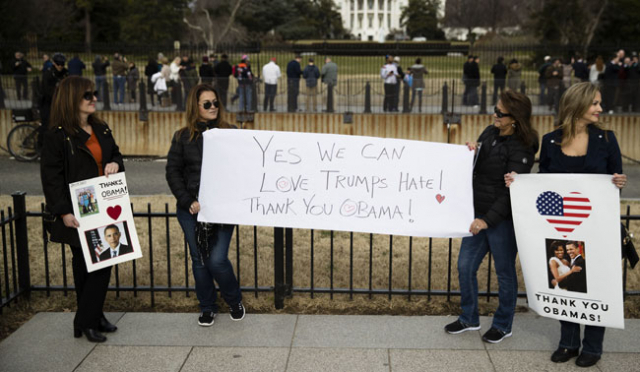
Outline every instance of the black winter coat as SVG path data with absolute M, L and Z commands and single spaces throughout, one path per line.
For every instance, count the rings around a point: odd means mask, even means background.
M 223 128 L 221 129 L 236 128 L 226 123 L 219 124 L 212 122 L 206 123 L 202 122 L 197 124 L 197 134 L 195 139 L 191 141 L 189 130 L 185 129 L 178 130 L 173 137 L 167 159 L 166 172 L 166 178 L 169 186 L 177 201 L 177 207 L 188 210 L 193 202 L 198 200 L 202 164 L 203 148 L 203 139 L 202 134 L 205 130 L 213 128 Z
M 478 139 L 479 146 L 478 153 L 473 175 L 474 205 L 476 216 L 480 217 L 491 227 L 495 226 L 502 221 L 511 218 L 511 206 L 509 190 L 505 185 L 504 174 L 514 171 L 520 174 L 530 172 L 534 162 L 534 157 L 538 147 L 538 141 L 530 147 L 525 147 L 515 135 L 505 136 L 499 136 L 499 129 L 492 125 L 485 129 Z
M 44 133 L 43 147 L 41 157 L 41 180 L 48 210 L 57 217 L 52 228 L 50 240 L 79 247 L 80 243 L 78 233 L 76 229 L 64 226 L 61 215 L 73 213 L 73 208 L 68 185 L 75 182 L 100 176 L 98 166 L 90 151 L 85 144 L 90 137 L 84 130 L 79 130 L 75 133 L 69 134 L 61 127 L 57 127 Z M 102 159 L 103 171 L 106 164 L 113 162 L 119 163 L 119 172 L 125 171 L 122 156 L 109 128 L 105 123 L 100 124 L 91 124 L 93 130 L 102 149 Z

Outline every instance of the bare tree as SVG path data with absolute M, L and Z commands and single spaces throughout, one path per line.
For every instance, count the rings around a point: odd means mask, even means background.
M 220 8 L 224 7 L 223 1 L 213 1 L 197 1 L 192 13 L 190 17 L 183 17 L 184 23 L 191 29 L 197 32 L 205 43 L 211 52 L 215 51 L 218 44 L 227 39 L 231 31 L 237 30 L 234 25 L 237 14 L 244 0 L 231 0 L 231 12 L 227 15 L 220 14 Z M 217 26 L 221 24 L 225 25 L 221 28 Z

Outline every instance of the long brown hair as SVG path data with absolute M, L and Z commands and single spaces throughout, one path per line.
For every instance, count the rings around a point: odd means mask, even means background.
M 63 79 L 55 90 L 51 106 L 51 111 L 49 124 L 49 128 L 60 126 L 69 134 L 73 134 L 81 129 L 81 121 L 79 108 L 85 93 L 94 91 L 94 83 L 89 79 L 77 76 L 71 76 Z M 103 123 L 95 114 L 91 114 L 88 118 L 89 124 Z
M 500 101 L 505 108 L 512 116 L 516 123 L 515 124 L 514 132 L 517 138 L 526 146 L 532 146 L 538 143 L 538 132 L 531 126 L 532 105 L 530 99 L 525 95 L 515 91 L 509 90 L 507 91 L 503 91 L 500 97 Z
M 569 143 L 575 137 L 577 129 L 576 123 L 586 114 L 592 104 L 596 95 L 599 91 L 599 88 L 591 82 L 584 82 L 575 84 L 565 91 L 560 100 L 557 120 L 557 124 L 562 131 L 562 144 Z M 602 124 L 598 122 L 590 124 L 598 128 L 603 129 Z
M 217 120 L 220 128 L 226 128 L 231 127 L 225 122 L 223 104 L 217 91 L 214 87 L 208 84 L 198 84 L 191 89 L 188 95 L 186 106 L 186 126 L 180 131 L 188 130 L 190 135 L 190 140 L 194 140 L 198 135 L 197 124 L 200 118 L 199 111 L 199 97 L 204 92 L 209 91 L 214 93 L 219 103 Z

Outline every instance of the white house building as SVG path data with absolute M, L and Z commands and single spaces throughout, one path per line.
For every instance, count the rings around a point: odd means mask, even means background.
M 400 26 L 400 17 L 403 7 L 407 6 L 409 0 L 334 0 L 341 15 L 344 27 L 357 39 L 364 41 L 378 41 L 382 42 L 391 30 L 403 30 L 404 28 Z

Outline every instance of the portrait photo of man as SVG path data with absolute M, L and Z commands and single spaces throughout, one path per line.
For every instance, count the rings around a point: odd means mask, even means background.
M 104 239 L 106 242 L 106 248 L 99 255 L 99 261 L 102 261 L 121 256 L 125 254 L 131 253 L 134 251 L 130 245 L 123 244 L 121 240 L 122 234 L 119 227 L 115 224 L 111 224 L 104 228 Z

